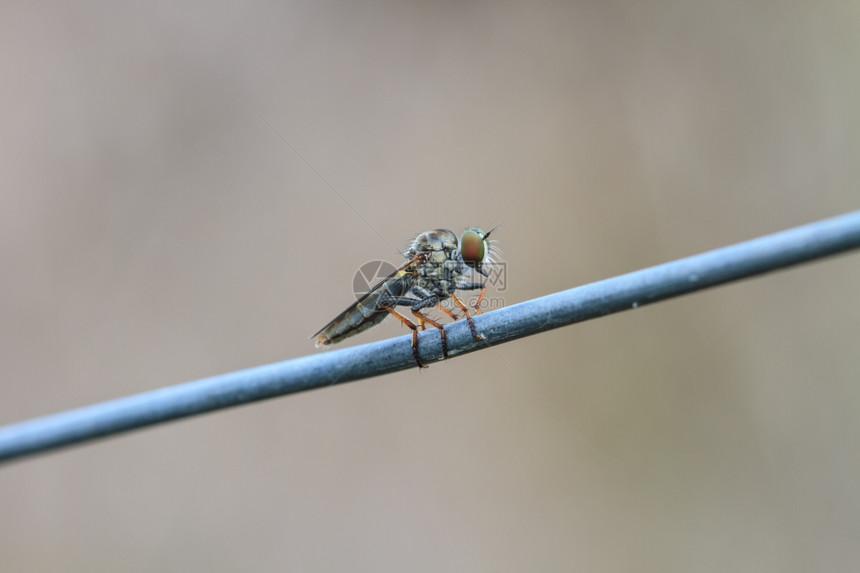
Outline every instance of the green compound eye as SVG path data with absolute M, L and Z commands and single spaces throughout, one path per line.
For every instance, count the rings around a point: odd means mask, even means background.
M 485 257 L 486 249 L 485 236 L 484 232 L 479 229 L 473 228 L 464 232 L 460 241 L 460 251 L 464 262 L 469 266 L 474 268 L 479 267 Z

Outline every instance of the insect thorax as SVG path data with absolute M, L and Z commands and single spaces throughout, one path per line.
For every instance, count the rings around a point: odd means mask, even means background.
M 415 266 L 416 277 L 415 284 L 434 293 L 447 295 L 454 291 L 468 270 L 459 253 L 457 236 L 452 232 L 446 229 L 438 229 L 422 233 L 413 240 L 406 254 L 409 258 L 420 254 L 424 255 L 422 261 Z

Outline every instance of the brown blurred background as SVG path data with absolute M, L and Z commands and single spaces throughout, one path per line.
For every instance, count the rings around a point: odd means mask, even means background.
M 353 272 L 370 259 L 400 260 L 397 252 L 417 231 L 502 224 L 496 235 L 508 266 L 508 304 L 856 209 L 860 203 L 860 8 L 853 2 L 448 2 L 251 2 L 227 6 L 186 2 L 124 3 L 11 2 L 4 5 L 0 41 L 0 423 L 7 423 L 210 375 L 318 352 L 308 337 L 351 301 Z M 540 335 L 434 366 L 195 418 L 0 467 L 0 556 L 7 571 L 731 571 L 847 571 L 860 563 L 860 303 L 860 255 L 855 253 Z M 406 333 L 392 320 L 348 343 L 352 345 Z

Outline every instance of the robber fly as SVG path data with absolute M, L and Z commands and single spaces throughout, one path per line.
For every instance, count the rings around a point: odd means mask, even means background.
M 460 239 L 448 229 L 437 229 L 422 233 L 413 239 L 404 254 L 408 261 L 373 287 L 355 303 L 346 309 L 314 335 L 317 347 L 336 343 L 379 324 L 387 315 L 392 315 L 412 330 L 412 352 L 419 367 L 424 367 L 418 355 L 418 330 L 429 324 L 439 329 L 444 357 L 448 356 L 445 330 L 441 324 L 422 314 L 421 310 L 436 307 L 453 319 L 457 319 L 456 315 L 441 305 L 442 301 L 451 298 L 467 319 L 474 340 L 484 339 L 477 332 L 467 306 L 454 295 L 455 290 L 482 290 L 473 308 L 478 314 L 487 284 L 483 282 L 469 282 L 466 277 L 471 269 L 486 277 L 490 276 L 483 266 L 493 264 L 496 250 L 489 240 L 490 233 L 476 228 L 465 230 Z M 397 306 L 408 307 L 418 321 L 418 325 L 396 310 Z

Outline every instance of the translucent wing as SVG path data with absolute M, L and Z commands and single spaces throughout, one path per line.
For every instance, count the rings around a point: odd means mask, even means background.
M 317 347 L 339 342 L 344 339 L 364 331 L 380 323 L 389 313 L 387 308 L 394 306 L 392 298 L 405 296 L 409 291 L 414 283 L 414 265 L 421 259 L 423 255 L 416 255 L 374 286 L 353 304 L 347 308 L 311 337 L 316 339 L 315 343 Z

